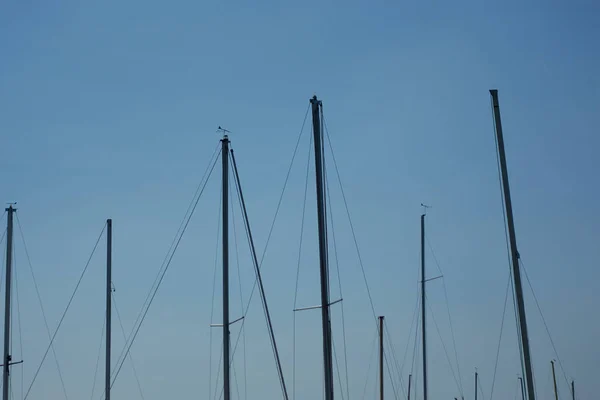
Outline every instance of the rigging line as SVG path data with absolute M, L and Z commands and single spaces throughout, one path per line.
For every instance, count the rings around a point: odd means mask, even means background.
M 418 345 L 419 341 L 418 339 L 421 326 L 420 326 L 419 322 L 421 321 L 421 317 L 420 313 L 417 313 L 416 321 L 415 334 L 415 339 L 414 343 L 412 360 L 410 373 L 412 374 L 414 373 L 415 359 L 418 358 L 418 352 L 420 347 Z M 419 308 L 421 301 L 420 290 L 418 290 L 417 310 Z M 416 376 L 415 374 L 415 378 L 416 380 Z M 418 374 L 418 369 L 417 372 Z
M 512 279 L 512 268 L 511 252 L 509 242 L 509 236 L 507 224 L 506 205 L 503 196 L 503 182 L 501 172 L 501 167 L 498 142 L 498 138 L 496 134 L 496 122 L 494 118 L 492 119 L 493 129 L 493 135 L 495 144 L 496 164 L 498 175 L 498 179 L 500 191 L 499 192 L 501 201 L 503 218 L 503 224 L 505 236 L 505 242 L 507 258 L 507 262 Z M 520 357 L 521 372 L 523 377 L 526 377 L 525 370 L 521 336 L 520 331 L 521 329 L 518 316 L 518 308 L 516 304 L 514 282 L 512 282 L 513 305 L 515 313 L 515 320 L 517 328 L 518 342 Z M 493 114 L 493 102 L 490 100 L 490 106 Z
M 335 342 L 332 336 L 332 346 L 333 354 L 335 362 L 337 375 L 338 379 L 338 383 L 340 388 L 341 399 L 343 400 L 345 399 L 344 395 L 342 379 L 341 380 L 340 370 L 339 366 L 338 359 L 335 347 Z
M 329 204 L 330 213 L 330 219 L 333 243 L 338 285 L 340 298 L 343 299 L 343 296 L 340 271 L 336 237 L 335 233 L 333 212 L 333 208 L 331 204 L 331 198 L 330 191 L 327 191 L 326 193 Z M 347 349 L 346 332 L 345 325 L 345 317 L 344 304 L 342 300 L 341 305 L 341 311 L 342 329 L 343 345 L 345 368 L 346 390 L 347 395 L 347 399 L 350 399 L 349 386 L 348 370 Z M 325 185 L 328 185 L 327 177 L 325 174 Z
M 399 374 L 403 375 L 404 371 L 404 368 L 406 364 L 406 359 L 408 352 L 412 335 L 413 328 L 415 323 L 416 323 L 416 316 L 417 314 L 420 297 L 418 294 L 418 289 L 417 292 L 417 299 L 416 303 L 411 320 L 411 326 L 409 330 L 409 336 L 407 339 L 407 341 L 404 354 L 402 363 L 402 367 Z M 412 371 L 412 365 L 411 368 L 410 373 L 412 374 L 413 370 Z
M 129 343 L 125 348 L 125 353 L 119 364 L 110 385 L 111 389 L 121 370 L 126 356 L 134 342 L 159 288 L 170 265 L 174 255 L 188 226 L 208 181 L 216 164 L 217 158 L 214 162 L 200 191 L 183 227 L 179 236 L 164 268 L 157 283 L 139 322 L 132 335 L 131 334 Z
M 366 288 L 368 296 L 375 325 L 377 326 L 377 316 L 375 312 L 374 304 L 366 276 L 365 270 L 356 235 L 353 223 L 351 217 L 347 201 L 343 187 L 337 163 L 334 152 L 329 133 L 326 122 L 323 117 L 323 120 L 327 139 L 333 160 L 337 178 L 340 188 L 346 212 L 349 222 L 350 227 L 358 258 L 361 269 L 362 275 Z
M 550 331 L 543 314 L 541 308 L 534 290 L 524 265 L 523 260 L 519 258 L 520 263 L 520 267 L 521 267 L 524 273 L 536 304 L 538 311 L 539 312 L 543 322 L 554 351 L 559 365 L 563 373 L 567 387 L 570 383 L 569 382 L 561 360 L 558 354 L 558 352 L 553 339 L 550 333 Z
M 454 379 L 457 386 L 457 388 L 460 392 L 460 386 L 459 384 L 453 367 L 448 353 L 447 348 L 441 334 L 441 332 L 438 325 L 433 312 L 433 309 L 430 304 L 428 304 L 431 315 L 438 334 L 448 362 Z
M 106 320 L 106 316 L 105 314 L 104 319 L 103 326 L 102 326 L 100 342 L 98 349 L 98 355 L 97 357 L 95 370 L 92 388 L 92 392 L 89 400 L 93 399 L 96 386 L 98 370 L 102 351 L 102 347 L 105 329 Z
M 135 365 L 131 351 L 128 355 L 130 361 L 139 392 L 141 399 L 144 400 L 144 396 Z M 122 334 L 124 340 L 126 340 L 126 336 L 124 328 L 119 310 L 116 302 L 115 290 L 111 291 L 111 295 L 113 303 L 118 319 Z
M 450 328 L 453 345 L 454 352 L 460 387 L 460 393 L 463 398 L 464 396 L 464 390 L 462 382 L 463 382 L 460 367 L 458 356 L 453 324 L 451 316 L 448 297 L 447 292 L 447 287 L 445 283 L 445 278 L 439 263 L 429 239 L 426 233 L 426 240 L 432 255 L 439 271 L 442 276 L 442 283 L 446 305 Z
M 301 223 L 298 256 L 294 297 L 294 304 L 293 309 L 295 310 L 297 307 L 298 285 L 302 250 L 305 219 L 308 187 L 308 180 L 310 168 L 310 158 L 312 151 L 312 144 L 313 136 L 309 134 L 310 142 L 308 152 L 308 158 L 306 166 L 306 172 L 304 190 L 302 214 Z M 296 312 L 293 312 L 293 399 L 295 400 L 296 357 Z
M 238 277 L 238 282 L 240 297 L 240 310 L 244 310 L 243 298 L 243 294 L 241 280 L 240 264 L 239 259 L 239 253 L 237 237 L 236 225 L 235 220 L 235 212 L 233 204 L 233 201 L 230 201 L 231 207 L 232 222 L 234 237 L 234 241 L 236 258 L 236 262 Z M 248 399 L 247 398 L 247 368 L 246 357 L 247 353 L 246 348 L 246 343 L 245 326 L 241 326 L 240 328 L 242 332 L 243 356 L 243 372 L 244 394 L 244 400 Z M 231 180 L 229 180 L 229 193 L 234 193 L 231 189 Z M 238 397 L 240 398 L 238 392 Z
M 213 282 L 211 302 L 210 324 L 213 324 L 215 295 L 216 287 L 216 278 L 218 262 L 219 248 L 220 231 L 221 227 L 221 221 L 222 197 L 223 193 L 221 187 L 220 193 L 217 217 L 217 235 L 215 243 L 215 255 L 214 259 Z M 209 333 L 209 399 L 212 394 L 212 356 L 213 330 L 214 329 L 210 328 Z M 215 385 L 218 383 L 216 381 Z M 218 375 L 217 378 L 218 381 Z
M 220 356 L 217 368 L 217 375 L 216 379 L 215 388 L 213 399 L 217 399 L 217 395 L 219 379 L 220 375 L 221 367 L 221 363 L 223 359 L 223 339 L 221 339 L 221 346 L 220 353 L 219 351 Z
M 28 399 L 27 398 L 35 382 L 43 364 L 50 350 L 53 346 L 54 341 L 59 330 L 79 287 L 84 276 L 89 267 L 90 263 L 106 227 L 106 223 L 104 223 L 101 231 L 96 241 L 91 253 L 79 278 L 72 294 L 63 313 L 55 330 L 52 336 L 49 344 L 45 351 L 41 361 L 37 369 L 26 393 L 24 399 Z
M 510 285 L 513 276 L 509 273 L 509 279 L 507 283 L 504 302 L 503 311 L 500 328 L 500 332 L 496 354 L 496 358 L 494 367 L 494 371 L 492 379 L 490 398 L 492 400 L 494 391 L 496 376 L 499 358 L 504 322 L 506 312 L 506 308 L 507 304 Z
M 482 386 L 480 378 L 480 376 L 478 373 L 477 380 L 479 384 L 478 387 L 479 392 L 481 395 L 482 400 L 485 400 L 485 395 Z
M 190 202 L 176 233 L 158 270 L 154 281 L 135 320 L 133 326 L 135 328 L 139 322 L 139 321 L 153 291 L 161 275 L 161 272 L 164 267 L 169 255 L 172 250 L 178 236 L 182 228 L 187 216 L 190 211 L 195 199 L 199 192 L 206 177 L 214 158 L 218 153 L 219 144 L 217 144 L 204 173 Z M 124 357 L 123 352 L 122 351 L 117 359 L 117 365 Z M 129 335 L 126 342 L 127 343 L 133 333 L 133 328 Z
M 279 379 L 284 399 L 288 400 L 288 395 L 277 346 L 270 314 L 266 297 L 255 247 L 246 206 L 244 199 L 239 173 L 233 149 L 231 149 L 231 161 L 235 175 L 235 182 L 239 202 L 243 215 L 244 225 L 248 241 L 249 249 L 251 253 L 256 276 L 255 287 L 258 282 L 259 292 L 263 308 L 263 312 L 266 320 L 271 345 L 276 364 Z M 239 341 L 239 332 L 238 339 Z
M 269 231 L 264 249 L 260 261 L 259 266 L 262 266 L 270 241 L 280 208 L 287 185 L 291 171 L 302 135 L 310 107 L 309 105 L 305 114 L 301 129 L 296 143 L 290 164 L 288 168 L 282 191 L 280 195 L 276 209 Z M 255 279 L 254 283 L 249 296 L 243 315 L 245 317 L 248 311 L 257 285 L 257 280 Z M 235 354 L 240 337 L 238 333 L 232 355 Z M 241 324 L 245 324 L 245 318 L 241 322 Z
M 17 311 L 17 318 L 19 338 L 20 357 L 23 361 L 24 358 L 23 353 L 22 326 L 21 325 L 21 317 L 19 296 L 18 271 L 16 261 L 16 257 L 13 256 L 14 273 L 15 281 L 15 292 Z M 20 393 L 22 398 L 24 394 L 24 372 L 23 374 L 24 369 L 21 364 L 21 387 Z M 13 254 L 16 255 L 16 251 L 13 251 Z
M 38 285 L 35 276 L 32 264 L 27 245 L 25 239 L 23 230 L 19 218 L 18 213 L 15 213 L 20 235 L 30 272 L 36 293 L 37 298 L 43 318 L 48 338 L 52 342 L 52 339 L 49 326 L 46 315 Z M 58 358 L 53 343 L 52 343 L 51 348 L 57 369 L 63 392 L 65 399 L 68 399 L 66 388 L 63 377 L 62 372 Z
M 235 384 L 237 395 L 238 399 L 242 399 L 241 398 L 239 390 L 239 386 L 238 382 L 236 369 L 235 366 L 235 362 L 232 362 L 232 367 Z
M 390 368 L 387 354 L 384 351 L 384 360 L 386 364 L 386 368 L 390 379 L 390 384 L 392 388 L 392 390 L 394 394 L 395 399 L 398 399 L 398 393 L 396 387 L 395 387 L 393 378 L 392 369 Z M 403 393 L 404 397 L 406 397 L 406 393 L 404 391 Z
M 212 163 L 216 161 L 215 156 L 218 160 L 218 150 L 220 146 L 219 142 L 214 150 L 206 169 L 189 204 L 187 209 L 175 235 L 161 264 L 154 281 L 135 320 L 132 330 L 126 342 L 127 343 L 133 334 L 133 330 L 139 322 L 144 310 L 145 309 L 153 291 L 158 282 L 161 275 L 161 272 L 164 267 L 171 252 L 182 229 L 187 216 L 191 209 L 198 194 L 203 187 L 203 183 L 209 172 Z M 117 365 L 123 356 L 124 357 L 122 352 L 117 359 Z
M 371 354 L 370 354 L 365 383 L 363 391 L 362 400 L 364 400 L 366 395 L 367 385 L 368 387 L 369 376 L 373 358 L 373 354 L 375 353 L 376 345 L 375 347 L 377 336 L 378 338 L 378 331 L 375 331 L 375 333 L 371 346 Z
M 399 384 L 401 388 L 404 395 L 406 396 L 406 392 L 405 388 L 402 374 L 400 372 L 401 370 L 396 353 L 395 347 L 391 339 L 391 335 L 388 328 L 387 324 L 384 325 L 387 341 L 392 353 L 392 368 L 395 364 L 396 369 L 399 379 Z M 391 380 L 395 377 L 390 377 Z

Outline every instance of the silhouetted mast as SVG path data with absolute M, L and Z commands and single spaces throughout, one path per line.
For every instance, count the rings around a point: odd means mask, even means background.
M 9 376 L 12 358 L 10 354 L 10 329 L 11 317 L 10 313 L 11 309 L 11 292 L 12 270 L 13 229 L 13 215 L 16 210 L 12 205 L 5 209 L 7 212 L 7 239 L 6 262 L 5 311 L 4 336 L 3 379 L 3 400 L 9 400 L 10 387 Z
M 330 314 L 328 259 L 327 252 L 326 220 L 325 183 L 323 168 L 323 142 L 321 134 L 321 127 L 320 114 L 322 103 L 315 95 L 310 101 L 312 108 L 312 115 L 315 155 L 316 184 L 317 200 L 318 225 L 319 247 L 320 275 L 323 347 L 324 369 L 325 400 L 333 400 L 334 396 L 331 329 Z
M 525 378 L 527 389 L 527 396 L 528 400 L 535 400 L 535 394 L 533 372 L 532 368 L 528 333 L 520 271 L 519 262 L 520 257 L 517 249 L 517 245 L 510 191 L 505 152 L 504 143 L 497 90 L 490 90 L 493 104 L 493 110 L 502 181 L 503 193 L 509 237 L 514 285 L 516 300 L 517 301 L 520 338 L 523 354 L 525 369 Z

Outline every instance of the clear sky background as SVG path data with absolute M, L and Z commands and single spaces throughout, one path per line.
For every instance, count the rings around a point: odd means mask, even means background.
M 489 399 L 508 273 L 489 93 L 490 87 L 499 89 L 519 248 L 569 380 L 575 378 L 579 399 L 594 399 L 600 390 L 600 322 L 598 318 L 600 247 L 598 131 L 600 51 L 598 47 L 600 7 L 596 2 L 391 2 L 174 2 L 109 0 L 101 2 L 8 1 L 0 5 L 0 200 L 18 202 L 20 217 L 51 329 L 55 327 L 106 218 L 114 218 L 114 295 L 128 333 L 218 140 L 217 125 L 231 130 L 259 253 L 263 248 L 309 99 L 315 92 L 322 100 L 377 314 L 384 315 L 400 362 L 407 344 L 412 358 L 411 324 L 419 279 L 419 203 L 431 204 L 427 222 L 428 236 L 444 274 L 453 321 L 465 398 L 473 399 L 473 372 L 478 367 L 485 398 Z M 214 174 L 131 352 L 146 399 L 209 398 L 209 369 L 214 391 L 221 331 L 213 327 L 212 369 L 209 365 L 210 318 L 218 218 L 219 174 Z M 276 331 L 291 392 L 294 289 L 310 129 L 307 125 L 263 268 Z M 55 342 L 69 399 L 91 396 L 103 322 L 104 238 Z M 368 375 L 367 399 L 374 396 L 374 367 L 367 373 L 376 328 L 338 189 L 332 184 L 332 209 L 336 228 L 345 312 L 351 399 L 361 398 Z M 14 342 L 13 358 L 26 361 L 12 370 L 15 398 L 21 398 L 21 376 L 26 390 L 48 342 L 21 240 L 15 238 L 23 350 Z M 255 298 L 246 322 L 247 398 L 281 399 L 259 302 Z M 321 389 L 320 317 L 317 310 L 296 315 L 296 397 L 319 398 Z M 319 304 L 313 184 L 310 180 L 297 306 Z M 538 397 L 551 397 L 550 359 L 556 358 L 528 286 L 526 296 Z M 493 398 L 515 398 L 519 368 L 513 308 L 509 300 Z M 433 322 L 429 319 L 431 399 L 460 396 Z M 64 399 L 54 360 L 50 354 L 28 398 Z M 232 270 L 232 320 L 241 314 L 238 279 L 246 300 L 253 283 L 252 267 L 240 234 L 241 279 Z M 428 297 L 443 338 L 454 361 L 442 280 L 429 282 Z M 128 361 L 114 387 L 114 399 L 140 398 Z M 340 305 L 333 307 L 335 346 L 342 353 Z M 234 365 L 243 399 L 243 357 L 237 352 Z M 114 322 L 114 360 L 124 343 L 116 318 Z M 562 398 L 569 393 L 561 368 L 556 373 Z M 332 300 L 339 296 L 337 277 L 332 263 Z M 213 322 L 220 323 L 218 279 Z M 439 274 L 428 251 L 428 276 Z M 408 360 L 403 372 L 405 381 L 411 368 Z M 100 398 L 101 373 L 94 397 Z

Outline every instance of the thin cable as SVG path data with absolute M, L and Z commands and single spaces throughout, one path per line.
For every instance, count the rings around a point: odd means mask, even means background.
M 213 285 L 212 290 L 211 305 L 210 324 L 214 324 L 214 308 L 216 285 L 216 278 L 218 262 L 219 246 L 221 223 L 221 217 L 220 219 L 222 204 L 222 188 L 220 193 L 217 217 L 217 235 L 215 245 L 214 270 L 213 271 Z M 209 399 L 212 394 L 212 355 L 213 331 L 212 326 L 209 331 Z M 215 386 L 216 384 L 219 382 L 215 382 Z M 218 381 L 218 375 L 217 378 Z
M 327 191 L 326 193 L 330 211 L 329 213 L 330 217 L 331 229 L 333 242 L 335 261 L 337 276 L 338 287 L 340 295 L 340 299 L 344 298 L 342 290 L 341 277 L 339 265 L 339 261 L 335 231 L 334 225 L 333 208 L 331 205 L 331 200 L 330 191 Z M 347 348 L 346 335 L 345 322 L 344 303 L 342 300 L 341 305 L 341 311 L 342 329 L 345 370 L 346 388 L 347 399 L 350 399 L 349 386 L 348 371 Z M 325 176 L 325 182 L 327 187 L 327 176 Z
M 235 220 L 235 212 L 233 204 L 233 201 L 231 201 L 231 208 L 232 222 L 234 237 L 235 252 L 236 258 L 236 262 L 238 277 L 238 282 L 240 298 L 240 310 L 244 310 L 243 295 L 242 286 L 241 282 L 240 261 L 237 237 L 236 225 Z M 245 326 L 241 326 L 242 333 L 243 355 L 243 372 L 244 394 L 244 400 L 248 399 L 247 398 L 247 371 L 246 354 L 247 356 L 246 347 L 246 343 Z M 229 191 L 232 192 L 231 181 L 229 181 Z M 236 383 L 237 386 L 237 380 Z M 239 398 L 239 392 L 238 395 Z
M 332 344 L 333 356 L 335 361 L 336 369 L 341 396 L 341 399 L 343 400 L 345 399 L 344 394 L 343 387 L 343 383 L 341 378 L 340 371 L 337 354 L 335 348 L 335 342 L 333 338 L 332 339 Z
M 464 397 L 464 390 L 462 382 L 462 378 L 458 356 L 456 343 L 452 320 L 450 310 L 446 284 L 445 283 L 445 278 L 442 270 L 429 239 L 426 234 L 426 240 L 432 255 L 439 271 L 442 276 L 442 283 L 446 305 L 451 334 L 456 364 L 460 386 L 460 391 L 461 397 Z
M 452 373 L 454 379 L 457 386 L 457 388 L 460 392 L 460 386 L 457 379 L 453 366 L 448 353 L 447 348 L 441 334 L 441 332 L 438 325 L 434 315 L 432 307 L 428 304 L 431 315 L 438 334 L 440 338 L 441 343 Z
M 494 370 L 491 387 L 490 400 L 492 400 L 494 391 L 497 370 L 499 358 L 503 329 L 507 303 L 508 299 L 509 290 L 512 276 L 509 275 L 509 279 L 507 283 L 503 309 L 502 318 L 500 327 L 500 331 L 497 349 Z
M 21 322 L 21 317 L 19 295 L 18 274 L 18 270 L 16 262 L 16 257 L 14 257 L 13 262 L 14 267 L 15 285 L 15 292 L 17 311 L 17 318 L 19 338 L 20 357 L 22 360 L 24 359 L 23 352 L 22 327 Z M 23 367 L 21 364 L 21 386 L 20 390 L 21 398 L 23 398 L 24 392 L 24 380 Z M 12 252 L 16 255 L 16 252 Z
M 95 370 L 90 400 L 92 400 L 94 396 L 97 379 L 98 370 L 100 362 L 100 359 L 102 351 L 103 340 L 105 331 L 106 317 L 105 315 L 103 322 L 103 326 L 102 326 L 100 342 L 98 349 L 98 355 L 97 357 Z
M 501 172 L 501 167 L 499 151 L 498 138 L 496 134 L 494 134 L 495 150 L 497 165 L 498 178 L 502 208 L 503 218 L 503 224 L 505 235 L 505 241 L 508 265 L 512 278 L 512 264 L 507 223 L 506 207 L 502 192 L 503 194 L 503 182 Z M 513 305 L 514 307 L 518 338 L 518 343 L 522 376 L 526 376 L 525 371 L 522 342 L 520 333 L 521 329 L 518 316 L 518 308 L 516 304 L 516 295 L 514 286 L 514 282 L 512 282 Z M 493 131 L 496 132 L 496 122 L 494 117 L 493 120 Z M 490 103 L 493 115 L 493 100 Z
M 292 168 L 295 159 L 306 121 L 310 107 L 309 106 L 306 111 L 302 125 L 294 150 L 290 164 L 288 168 L 282 191 L 281 192 L 274 216 L 271 224 L 264 249 L 260 260 L 259 267 L 261 267 L 267 251 L 280 208 L 287 185 Z M 244 319 L 242 319 L 241 324 L 245 324 L 245 318 L 247 314 L 258 282 L 256 278 L 255 280 L 249 296 L 243 315 Z M 235 355 L 240 337 L 239 332 L 232 352 L 232 356 Z
M 307 198 L 308 184 L 308 180 L 310 168 L 310 159 L 311 153 L 312 135 L 310 135 L 310 140 L 306 170 L 303 201 L 302 215 L 301 220 L 300 235 L 296 274 L 293 309 L 294 311 L 297 307 L 297 302 L 299 278 L 304 232 L 305 217 Z M 293 399 L 295 400 L 296 366 L 296 312 L 293 311 L 293 388 Z
M 129 344 L 125 346 L 124 354 L 112 379 L 110 387 L 111 385 L 111 389 L 118 376 L 124 363 L 125 357 L 130 350 L 137 336 L 145 318 L 168 269 L 184 234 L 187 228 L 204 190 L 218 159 L 216 158 L 198 195 L 182 228 L 179 236 L 171 253 L 168 257 L 168 260 L 151 295 L 146 307 L 142 314 L 138 324 L 130 336 Z
M 367 385 L 368 387 L 369 376 L 373 358 L 373 354 L 374 354 L 376 348 L 375 343 L 376 345 L 376 340 L 378 336 L 378 331 L 375 331 L 375 334 L 372 341 L 371 348 L 371 354 L 369 358 L 369 360 L 367 372 L 367 376 L 364 387 L 363 391 L 362 400 L 364 400 L 366 395 Z
M 553 339 L 550 333 L 550 331 L 543 314 L 541 308 L 534 290 L 526 270 L 522 259 L 519 257 L 520 265 L 524 273 L 536 304 L 539 313 L 541 317 L 547 333 L 553 348 L 555 355 L 564 377 L 568 387 L 569 383 L 570 384 L 568 380 L 567 375 L 564 369 Z
M 345 207 L 351 230 L 362 274 L 370 304 L 375 324 L 377 325 L 377 318 L 373 301 L 372 297 L 366 276 L 363 263 L 361 254 L 359 249 L 358 242 L 353 224 L 349 210 L 347 201 L 343 187 L 332 144 L 330 138 L 326 123 L 323 118 L 325 130 L 335 169 L 343 200 Z
M 140 396 L 142 400 L 145 399 L 140 382 L 131 351 L 130 351 L 128 355 L 132 368 L 137 385 Z M 124 328 L 118 307 L 116 302 L 116 298 L 114 288 L 111 292 L 111 296 L 113 301 L 113 305 L 115 309 L 123 337 L 124 340 L 126 340 L 126 336 Z
M 44 362 L 51 348 L 64 319 L 73 300 L 84 276 L 90 264 L 92 258 L 94 254 L 102 236 L 106 227 L 106 223 L 105 223 L 96 241 L 92 251 L 78 280 L 74 290 L 60 319 L 48 346 L 37 369 L 26 393 L 24 399 L 28 399 L 27 398 L 34 384 Z
M 413 314 L 411 321 L 411 326 L 409 330 L 409 336 L 407 339 L 407 341 L 404 354 L 402 363 L 402 367 L 400 371 L 400 375 L 403 375 L 404 371 L 404 367 L 406 364 L 406 359 L 408 352 L 412 335 L 413 328 L 415 323 L 416 323 L 418 307 L 420 299 L 420 297 L 418 294 L 418 289 L 417 292 L 417 299 Z M 412 374 L 412 365 L 410 373 Z
M 35 276 L 32 264 L 27 245 L 25 239 L 23 230 L 20 221 L 19 216 L 15 212 L 17 224 L 19 231 L 30 272 L 36 293 L 37 298 L 43 318 L 48 338 L 51 342 L 51 348 L 57 369 L 63 392 L 65 399 L 68 399 L 66 388 L 63 377 L 62 372 L 58 358 L 53 344 L 49 326 L 46 315 L 38 285 Z

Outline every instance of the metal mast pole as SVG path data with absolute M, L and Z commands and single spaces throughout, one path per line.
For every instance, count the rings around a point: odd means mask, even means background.
M 411 388 L 411 384 L 412 376 L 413 375 L 409 374 L 408 383 L 408 393 L 407 400 L 410 400 Z
M 380 400 L 384 400 L 384 346 L 383 339 L 384 332 L 383 334 L 384 324 L 384 316 L 379 316 L 379 340 L 380 338 L 379 354 L 380 384 Z
M 475 394 L 474 399 L 477 400 L 478 396 L 478 374 L 476 370 L 475 373 Z
M 521 280 L 519 262 L 519 254 L 517 249 L 517 245 L 514 222 L 507 167 L 502 128 L 498 96 L 498 90 L 490 90 L 493 103 L 493 110 L 501 172 L 504 199 L 509 236 L 515 291 L 518 309 L 518 315 L 526 377 L 527 397 L 530 400 L 535 400 L 535 393 L 534 384 L 527 325 L 524 302 L 523 290 Z
M 11 204 L 6 210 L 8 215 L 7 220 L 7 235 L 6 268 L 5 313 L 4 335 L 3 380 L 3 400 L 9 400 L 9 369 L 12 359 L 9 353 L 10 349 L 10 326 L 11 318 L 10 314 L 11 308 L 11 287 L 13 234 L 13 215 L 16 210 Z
M 230 353 L 229 310 L 229 275 L 228 226 L 228 189 L 229 141 L 228 136 L 224 135 L 222 141 L 222 218 L 223 234 L 222 238 L 223 252 L 222 259 L 223 257 L 223 341 L 224 395 L 224 400 L 230 400 Z
M 571 385 L 572 400 L 575 400 L 575 391 L 574 380 L 572 380 Z
M 552 371 L 554 390 L 555 396 L 555 400 L 558 400 L 557 381 L 556 383 L 555 369 L 554 360 L 551 360 Z
M 107 268 L 106 291 L 106 351 L 105 374 L 105 400 L 110 400 L 110 393 L 111 389 L 110 385 L 111 373 L 111 311 L 112 307 L 111 303 L 112 289 L 112 219 L 107 219 Z
M 333 374 L 332 351 L 331 326 L 329 310 L 329 285 L 327 247 L 326 228 L 325 205 L 325 193 L 323 167 L 323 155 L 320 116 L 320 108 L 322 104 L 315 95 L 310 101 L 312 108 L 312 114 L 315 156 L 316 182 L 318 220 L 320 273 L 321 303 L 322 319 L 324 370 L 325 400 L 333 400 L 334 396 Z
M 427 362 L 426 339 L 426 312 L 425 279 L 425 214 L 421 214 L 421 290 L 422 326 L 422 346 L 423 368 L 423 400 L 427 400 Z

